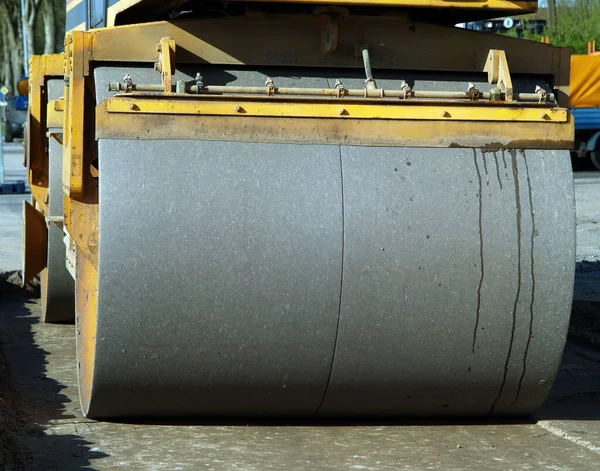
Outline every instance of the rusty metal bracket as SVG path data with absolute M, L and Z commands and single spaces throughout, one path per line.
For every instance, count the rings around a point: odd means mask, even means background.
M 336 51 L 338 44 L 340 20 L 349 17 L 349 9 L 341 7 L 328 6 L 326 7 L 320 7 L 314 10 L 313 14 L 320 17 L 321 23 L 321 53 L 331 53 Z
M 323 18 L 321 28 L 321 49 L 323 53 L 331 53 L 336 51 L 338 42 L 339 20 L 337 16 L 329 15 L 323 15 Z
M 490 49 L 483 71 L 488 73 L 488 83 L 497 85 L 504 95 L 506 101 L 513 101 L 513 87 L 507 60 L 505 50 L 500 50 Z
M 58 144 L 62 146 L 64 142 L 64 133 L 62 132 L 47 132 L 46 135 L 49 139 L 54 139 Z
M 164 89 L 164 93 L 171 94 L 173 82 L 172 77 L 175 70 L 175 58 L 176 46 L 174 38 L 163 37 L 157 46 L 158 60 L 155 64 L 155 70 L 159 72 L 161 75 L 162 84 Z

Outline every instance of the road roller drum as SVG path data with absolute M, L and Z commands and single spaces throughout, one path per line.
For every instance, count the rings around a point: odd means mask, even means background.
M 266 416 L 513 415 L 529 414 L 543 402 L 560 362 L 567 327 L 573 269 L 574 231 L 557 228 L 557 220 L 568 221 L 574 216 L 568 152 L 482 152 L 469 149 L 430 149 L 260 144 L 192 141 L 176 142 L 101 140 L 99 144 L 101 200 L 98 281 L 98 307 L 92 380 L 86 406 L 90 416 Z M 168 198 L 159 197 L 165 183 L 171 190 Z
M 569 150 L 573 140 L 573 120 L 567 109 L 569 51 L 548 45 L 452 28 L 456 22 L 533 11 L 536 2 L 370 2 L 316 1 L 310 8 L 293 0 L 263 4 L 233 0 L 215 12 L 195 5 L 175 16 L 151 2 L 140 0 L 113 4 L 93 26 L 71 21 L 63 55 L 33 57 L 28 156 L 34 203 L 25 240 L 43 240 L 40 219 L 52 223 L 46 238 L 48 257 L 43 260 L 32 241 L 25 245 L 26 280 L 47 266 L 46 293 L 69 293 L 73 277 L 80 399 L 85 416 L 92 418 L 373 418 L 411 416 L 485 417 L 530 415 L 543 403 L 557 374 L 565 342 L 572 298 L 575 250 L 575 213 Z M 65 321 L 57 313 L 48 303 L 46 321 Z M 45 93 L 58 78 L 65 93 Z
M 49 170 L 48 205 L 50 218 L 59 218 L 48 224 L 47 261 L 46 269 L 41 273 L 42 321 L 53 323 L 59 322 L 74 323 L 74 281 L 66 266 L 65 257 L 66 248 L 63 241 L 64 237 L 62 218 L 64 214 L 62 184 L 62 147 L 59 141 L 62 128 L 49 128 L 48 133 L 51 137 L 48 143 Z M 50 100 L 57 100 L 63 95 L 64 85 L 63 80 L 48 80 L 48 96 Z

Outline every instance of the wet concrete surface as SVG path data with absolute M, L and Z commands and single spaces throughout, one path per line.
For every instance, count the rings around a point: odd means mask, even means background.
M 119 423 L 90 421 L 80 414 L 76 379 L 75 332 L 73 325 L 42 325 L 37 292 L 18 289 L 8 281 L 0 275 L 0 332 L 5 368 L 0 370 L 0 410 L 1 446 L 10 445 L 0 457 L 0 468 L 36 470 L 116 469 L 153 470 L 403 470 L 595 470 L 600 462 L 600 351 L 581 335 L 580 329 L 572 328 L 559 376 L 548 400 L 535 417 L 528 421 L 487 422 L 483 421 L 432 421 L 287 423 L 283 422 L 246 423 Z M 597 256 L 600 237 L 594 226 L 600 213 L 597 197 L 600 193 L 600 173 L 589 173 L 575 179 L 578 208 L 578 259 L 576 293 L 572 326 L 582 325 L 586 333 L 598 327 L 595 321 L 600 315 L 600 263 Z M 10 228 L 9 224 L 0 227 L 2 246 Z M 0 221 L 10 212 L 0 205 Z

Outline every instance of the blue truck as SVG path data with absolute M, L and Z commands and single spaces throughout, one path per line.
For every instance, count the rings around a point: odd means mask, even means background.
M 6 115 L 4 141 L 8 143 L 11 142 L 16 138 L 23 138 L 23 127 L 27 119 L 27 113 L 28 101 L 26 97 L 19 95 L 6 98 L 7 105 L 6 108 Z

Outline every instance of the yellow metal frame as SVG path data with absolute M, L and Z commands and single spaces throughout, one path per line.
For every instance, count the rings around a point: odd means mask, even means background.
M 79 248 L 77 252 L 88 258 L 92 266 L 97 267 L 97 249 L 98 219 L 98 199 L 97 184 L 88 170 L 95 157 L 96 146 L 93 140 L 94 97 L 86 92 L 86 86 L 92 82 L 89 76 L 93 34 L 79 31 L 67 33 L 65 53 L 68 58 L 66 70 L 66 80 L 68 84 L 65 88 L 64 112 L 63 177 L 63 189 L 65 193 L 65 225 L 74 242 Z
M 493 149 L 571 149 L 573 144 L 573 117 L 567 113 L 565 122 L 515 121 L 481 121 L 477 120 L 461 121 L 455 119 L 437 120 L 388 119 L 374 118 L 364 119 L 348 117 L 305 117 L 189 114 L 177 113 L 108 112 L 106 100 L 99 104 L 96 110 L 96 138 L 100 139 L 221 140 L 244 142 L 263 142 L 313 144 L 430 147 L 471 147 Z
M 48 215 L 48 188 L 49 170 L 48 139 L 46 135 L 48 124 L 48 111 L 47 82 L 49 78 L 63 77 L 64 71 L 64 56 L 60 54 L 40 56 L 32 56 L 29 65 L 29 106 L 27 122 L 27 132 L 25 148 L 25 162 L 27 167 L 32 196 L 32 204 L 25 202 L 24 211 L 23 284 L 27 283 L 47 266 L 47 232 L 44 218 Z
M 69 110 L 65 115 L 64 122 L 65 128 L 63 158 L 63 187 L 66 195 L 74 199 L 82 199 L 84 195 L 83 180 L 84 180 L 83 167 L 85 140 L 84 136 L 85 100 L 85 85 L 89 74 L 90 56 L 90 46 L 93 35 L 82 31 L 73 31 L 66 36 L 65 46 L 66 68 L 65 78 L 68 84 L 65 88 L 65 109 Z
M 568 86 L 570 61 L 568 49 L 555 47 L 551 45 L 499 35 L 488 34 L 456 28 L 416 22 L 400 17 L 350 17 L 340 20 L 336 52 L 328 55 L 322 52 L 321 19 L 305 15 L 296 16 L 274 15 L 269 17 L 269 26 L 265 27 L 263 17 L 246 17 L 240 22 L 230 18 L 147 23 L 94 30 L 86 33 L 94 37 L 90 44 L 90 60 L 139 63 L 155 63 L 157 58 L 156 46 L 162 38 L 173 38 L 177 45 L 177 63 L 194 64 L 352 68 L 359 66 L 355 46 L 358 39 L 369 46 L 372 67 L 391 70 L 448 71 L 466 73 L 483 71 L 490 49 L 506 50 L 512 74 L 558 75 L 562 68 L 566 70 L 564 85 Z M 302 38 L 302 41 L 277 41 L 277 38 Z M 235 35 L 222 34 L 228 30 L 236 31 Z M 240 41 L 240 38 L 252 38 L 252 41 Z
M 176 42 L 171 38 L 165 38 L 161 38 L 158 48 L 159 56 L 155 67 L 160 74 L 165 93 L 172 93 L 172 84 L 173 83 L 172 76 L 175 72 L 175 62 Z
M 76 313 L 86 313 L 77 317 L 77 334 L 76 339 L 78 354 L 78 379 L 80 400 L 83 411 L 87 410 L 92 390 L 93 372 L 95 357 L 96 328 L 97 324 L 97 301 L 98 271 L 89 258 L 84 255 L 80 248 L 77 248 L 76 279 L 77 277 L 75 298 L 76 306 Z
M 29 106 L 27 128 L 27 138 L 25 152 L 29 178 L 33 199 L 37 204 L 38 209 L 47 215 L 48 169 L 47 139 L 46 135 L 47 123 L 47 101 L 46 84 L 49 77 L 62 77 L 64 72 L 64 58 L 62 54 L 32 56 L 29 65 Z
M 64 128 L 64 99 L 50 100 L 47 105 L 46 123 L 48 128 Z
M 304 3 L 317 4 L 340 5 L 380 6 L 412 8 L 429 8 L 483 10 L 496 10 L 509 11 L 515 14 L 520 14 L 537 11 L 538 1 L 492 0 L 396 0 L 260 0 L 266 3 Z M 234 1 L 246 1 L 244 0 L 231 0 Z
M 278 65 L 346 67 L 357 67 L 356 37 L 364 38 L 372 47 L 373 67 L 472 72 L 481 72 L 486 64 L 490 49 L 511 50 L 511 72 L 545 74 L 560 78 L 565 76 L 563 50 L 547 45 L 493 35 L 473 35 L 466 31 L 413 22 L 405 18 L 348 17 L 340 25 L 337 51 L 332 54 L 322 54 L 320 20 L 301 15 L 296 17 L 285 16 L 268 28 L 248 16 L 242 24 L 235 24 L 237 36 L 252 37 L 252 43 L 234 40 L 221 33 L 231 26 L 231 19 L 189 20 L 146 24 L 69 33 L 66 38 L 67 68 L 66 72 L 65 117 L 63 180 L 65 193 L 75 204 L 86 200 L 86 180 L 95 145 L 92 139 L 83 134 L 93 126 L 75 125 L 93 119 L 93 98 L 86 108 L 86 82 L 90 81 L 90 62 L 147 62 L 156 64 L 163 86 L 168 83 L 174 67 L 173 60 L 177 46 L 178 63 L 191 63 L 272 65 L 274 60 Z M 289 102 L 242 99 L 207 100 L 203 99 L 166 101 L 160 98 L 132 98 L 119 97 L 106 100 L 104 110 L 108 113 L 159 115 L 182 115 L 236 117 L 335 119 L 338 124 L 341 120 L 360 119 L 439 122 L 456 121 L 473 125 L 463 127 L 485 136 L 485 123 L 538 123 L 545 126 L 568 122 L 567 112 L 550 106 L 498 106 L 480 103 L 462 105 L 443 103 L 392 105 L 388 102 L 375 104 L 356 103 L 345 99 L 343 103 Z M 286 54 L 278 55 L 274 36 L 307 38 L 287 46 Z M 454 49 L 469 48 L 469 54 L 449 54 L 440 47 L 439 38 L 443 35 Z M 421 142 L 431 145 L 430 128 L 409 140 L 416 146 Z M 430 50 L 436 54 L 412 54 L 412 50 Z M 566 133 L 548 142 L 564 142 Z M 371 40 L 372 35 L 381 35 L 382 41 Z M 537 141 L 531 133 L 524 141 Z M 518 131 L 511 129 L 512 135 L 519 135 Z M 269 51 L 275 51 L 271 62 Z M 193 31 L 203 31 L 200 37 Z
M 22 284 L 25 285 L 30 281 L 47 266 L 47 228 L 44 215 L 24 199 L 23 204 L 23 219 L 24 223 L 23 240 L 24 250 Z
M 418 9 L 434 9 L 484 12 L 492 11 L 515 15 L 536 12 L 538 7 L 538 1 L 506 0 L 260 0 L 264 3 L 288 3 L 311 4 L 321 4 L 342 7 L 360 6 L 369 7 L 392 7 Z M 111 27 L 115 25 L 118 14 L 142 2 L 144 0 L 121 0 L 108 7 L 107 14 L 107 26 Z M 80 1 L 76 1 L 66 7 L 68 11 Z M 235 1 L 247 1 L 245 0 L 231 0 Z M 485 15 L 489 17 L 494 15 Z
M 267 98 L 250 100 L 248 97 L 219 99 L 168 99 L 161 97 L 140 96 L 136 97 L 121 96 L 105 100 L 107 113 L 191 115 L 278 117 L 334 118 L 343 119 L 426 120 L 431 121 L 448 120 L 482 122 L 490 121 L 566 123 L 568 118 L 568 110 L 552 107 L 494 105 L 485 103 L 462 104 L 426 104 L 394 101 L 390 100 L 368 103 L 351 100 L 327 101 L 322 100 L 286 101 Z

